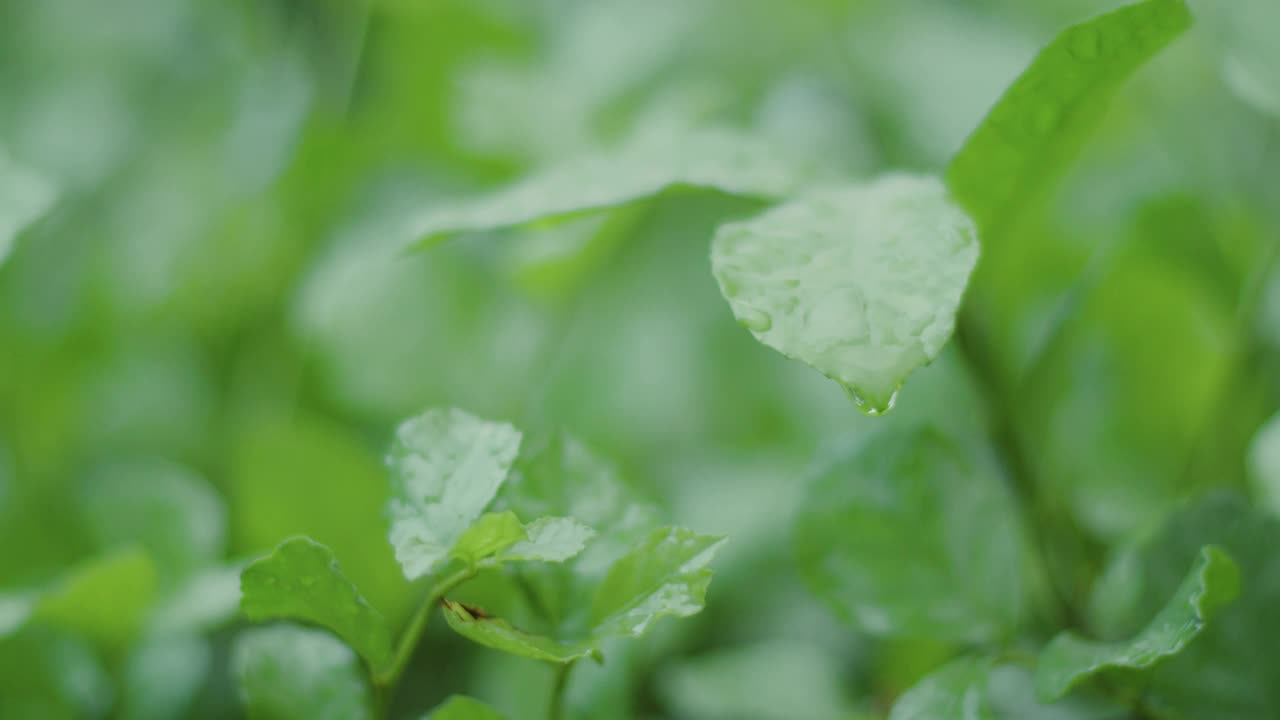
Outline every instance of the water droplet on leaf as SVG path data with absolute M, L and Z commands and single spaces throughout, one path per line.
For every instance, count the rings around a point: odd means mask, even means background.
M 895 389 L 891 394 L 886 402 L 882 404 L 874 403 L 866 399 L 852 386 L 840 383 L 846 394 L 856 407 L 865 414 L 872 417 L 880 416 L 892 410 L 898 397 L 899 390 Z
M 767 332 L 772 326 L 772 318 L 765 312 L 747 308 L 739 309 L 738 321 L 746 328 L 754 332 Z

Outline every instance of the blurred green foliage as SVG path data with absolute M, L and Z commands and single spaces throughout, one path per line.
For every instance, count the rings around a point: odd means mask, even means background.
M 467 642 L 438 622 L 427 631 L 394 698 L 372 698 L 350 679 L 359 657 L 324 631 L 287 626 L 252 627 L 239 614 L 239 569 L 283 540 L 303 533 L 330 548 L 345 575 L 397 629 L 404 627 L 423 593 L 404 577 L 389 543 L 383 458 L 397 422 L 430 406 L 457 406 L 536 433 L 566 430 L 615 464 L 627 505 L 730 540 L 717 559 L 706 610 L 639 643 L 606 645 L 604 666 L 581 662 L 568 680 L 569 718 L 792 719 L 959 718 L 946 698 L 974 692 L 987 717 L 1248 718 L 1280 715 L 1271 649 L 1280 640 L 1280 7 L 1272 1 L 1189 2 L 1196 26 L 1124 83 L 1054 184 L 1001 216 L 964 296 L 966 317 L 993 371 L 984 379 L 954 342 L 907 384 L 887 418 L 868 418 L 814 371 L 755 342 L 717 292 L 708 252 L 716 226 L 763 209 L 774 185 L 736 198 L 726 192 L 662 193 L 601 215 L 453 239 L 412 254 L 424 216 L 569 159 L 644 138 L 728 130 L 771 145 L 816 177 L 868 178 L 892 169 L 938 172 L 1002 93 L 1063 26 L 1116 6 L 1102 0 L 17 0 L 0 4 L 0 718 L 291 717 L 290 697 L 313 695 L 311 717 L 362 717 L 384 702 L 393 717 L 421 717 L 454 693 L 473 694 L 514 719 L 541 717 L 554 681 L 549 669 Z M 1118 642 L 1136 636 L 1175 593 L 1204 544 L 1220 544 L 1241 569 L 1241 597 L 1135 689 L 1109 676 L 1047 710 L 1036 702 L 1027 656 L 1063 628 Z M 584 470 L 567 443 L 506 502 L 579 516 L 554 473 L 576 478 Z M 866 605 L 864 584 L 907 568 L 891 582 L 923 624 L 890 633 Z M 504 577 L 480 577 L 459 599 L 520 615 Z M 956 659 L 974 634 L 1008 639 L 997 657 Z M 1022 536 L 1043 531 L 1055 539 L 1044 568 L 1020 552 Z M 1005 432 L 1017 435 L 1019 467 L 991 459 Z M 303 664 L 334 681 L 320 688 L 290 687 Z M 463 699 L 436 714 L 487 717 Z M 841 505 L 862 491 L 886 510 Z M 691 184 L 734 192 L 737 177 Z M 591 521 L 624 527 L 617 506 Z M 813 578 L 839 573 L 836 597 Z

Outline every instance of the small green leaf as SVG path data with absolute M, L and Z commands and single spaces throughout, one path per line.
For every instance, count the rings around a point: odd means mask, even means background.
M 515 655 L 548 662 L 565 663 L 591 655 L 591 647 L 585 643 L 562 643 L 545 636 L 526 632 L 514 627 L 503 619 L 489 616 L 478 609 L 469 607 L 457 602 L 444 600 L 442 604 L 446 621 L 456 632 L 479 644 Z
M 122 649 L 135 637 L 154 598 L 157 585 L 156 569 L 148 553 L 139 547 L 114 552 L 73 570 L 54 587 L 44 593 L 37 603 L 30 619 L 64 628 L 89 638 L 99 644 L 112 649 Z
M 736 318 L 761 342 L 789 357 L 805 362 L 842 385 L 861 409 L 874 415 L 890 409 L 901 384 L 912 371 L 934 359 L 951 336 L 965 286 L 978 258 L 978 242 L 972 221 L 952 202 L 940 180 L 926 176 L 888 175 L 869 183 L 819 191 L 773 209 L 753 219 L 720 226 L 712 242 L 713 273 Z
M 960 445 L 928 426 L 909 428 L 890 427 L 868 439 L 819 477 L 796 521 L 795 539 L 798 567 L 814 592 L 845 620 L 866 633 L 887 636 L 926 637 L 955 642 L 987 642 L 1011 635 L 1023 615 L 1026 591 L 1021 568 L 1025 555 L 1017 510 L 992 459 L 981 449 Z
M 1038 54 L 1030 66 L 1016 79 L 961 148 L 947 169 L 946 180 L 957 201 L 971 214 L 981 230 L 985 242 L 993 239 L 1002 223 L 1007 223 L 1033 202 L 1061 175 L 1102 115 L 1111 96 L 1135 70 L 1190 26 L 1191 16 L 1182 0 L 1147 0 L 1102 15 L 1063 31 Z
M 453 556 L 473 565 L 480 560 L 498 553 L 528 538 L 525 528 L 513 512 L 486 513 L 460 535 L 452 550 Z
M 371 669 L 383 668 L 392 656 L 389 624 L 380 612 L 371 607 L 342 572 L 329 548 L 305 537 L 295 537 L 282 542 L 271 555 L 251 563 L 241 574 L 242 610 L 249 619 L 257 621 L 273 619 L 297 619 L 317 624 L 331 630 L 364 657 Z
M 1070 632 L 1059 634 L 1040 655 L 1036 677 L 1037 693 L 1046 701 L 1062 698 L 1079 682 L 1107 669 L 1118 668 L 1143 669 L 1179 652 L 1200 633 L 1218 609 L 1234 600 L 1239 593 L 1240 579 L 1238 568 L 1228 555 L 1217 546 L 1205 546 L 1197 564 L 1168 603 L 1143 631 L 1129 642 L 1107 643 L 1088 641 Z
M 0 265 L 6 260 L 18 235 L 28 226 L 48 211 L 55 201 L 57 193 L 53 184 L 35 172 L 17 163 L 0 147 Z
M 563 562 L 581 553 L 589 540 L 595 536 L 594 530 L 572 518 L 562 517 L 542 517 L 524 527 L 526 538 L 502 552 L 501 560 L 513 560 Z
M 519 447 L 521 434 L 510 425 L 482 420 L 457 409 L 433 409 L 400 424 L 389 460 L 393 475 L 393 495 L 389 505 L 391 520 L 390 541 L 407 578 L 413 580 L 434 571 L 449 558 L 457 541 L 485 510 L 506 478 Z
M 504 720 L 504 716 L 480 701 L 465 696 L 455 695 L 448 699 L 428 716 L 427 720 Z
M 241 700 L 252 720 L 366 720 L 373 717 L 370 693 L 357 658 L 348 647 L 326 632 L 288 625 L 250 629 L 238 637 L 232 652 L 232 672 L 239 684 Z
M 676 139 L 665 133 L 638 137 L 620 148 L 576 157 L 539 172 L 483 198 L 450 207 L 443 207 L 426 212 L 413 223 L 418 246 L 431 244 L 457 233 L 488 231 L 529 224 L 535 221 L 553 222 L 587 212 L 615 207 L 658 195 L 673 188 L 686 187 L 766 199 L 779 198 L 793 192 L 802 177 L 782 150 L 760 139 L 724 131 L 707 131 Z

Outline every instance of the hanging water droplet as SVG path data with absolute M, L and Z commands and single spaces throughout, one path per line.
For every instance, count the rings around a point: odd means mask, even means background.
M 754 332 L 764 332 L 769 330 L 772 325 L 772 319 L 767 313 L 750 308 L 740 308 L 738 311 L 738 319 L 741 324 L 748 329 Z
M 882 404 L 872 402 L 862 396 L 853 386 L 843 383 L 839 383 L 856 408 L 868 416 L 874 417 L 883 415 L 891 410 L 896 403 L 900 388 L 893 391 L 887 400 Z
M 1089 61 L 1096 59 L 1099 54 L 1099 38 L 1097 32 L 1090 28 L 1081 28 L 1075 32 L 1068 41 L 1068 51 L 1076 60 Z

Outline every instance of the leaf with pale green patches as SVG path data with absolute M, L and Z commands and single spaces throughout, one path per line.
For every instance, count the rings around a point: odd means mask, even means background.
M 1179 652 L 1200 634 L 1220 608 L 1234 600 L 1241 589 L 1239 570 L 1234 562 L 1220 547 L 1207 546 L 1201 550 L 1198 561 L 1169 602 L 1136 637 L 1126 642 L 1098 642 L 1086 640 L 1071 632 L 1059 634 L 1040 655 L 1036 677 L 1037 693 L 1046 701 L 1059 699 L 1080 682 L 1103 671 L 1116 668 L 1145 669 Z
M 500 560 L 563 562 L 580 554 L 596 533 L 592 528 L 572 518 L 562 517 L 543 517 L 523 527 L 524 538 L 501 552 Z
M 956 199 L 971 214 L 981 230 L 985 242 L 997 235 L 1001 227 L 1033 203 L 1061 176 L 1103 114 L 1112 95 L 1133 72 L 1189 27 L 1193 19 L 1182 0 L 1147 0 L 1102 15 L 1062 31 L 1036 57 L 1028 68 L 1014 81 L 957 153 L 946 173 L 947 183 Z
M 951 336 L 966 284 L 978 258 L 977 234 L 972 221 L 951 199 L 938 178 L 896 174 L 865 183 L 813 192 L 749 220 L 722 225 L 713 237 L 711 255 L 713 273 L 736 318 L 762 343 L 835 379 L 863 411 L 876 415 L 892 407 L 899 388 L 911 372 L 933 360 Z
M 466 696 L 454 695 L 447 699 L 445 703 L 436 708 L 425 720 L 505 720 L 504 716 L 482 702 Z
M 471 565 L 475 564 L 481 560 L 501 552 L 520 542 L 529 539 L 524 526 L 512 511 L 485 513 L 460 535 L 451 552 L 453 556 Z
M 659 619 L 665 616 L 687 617 L 700 611 L 705 603 L 705 593 L 711 578 L 709 562 L 724 540 L 713 536 L 701 535 L 682 528 L 660 528 L 614 564 L 594 592 L 585 631 L 555 638 L 526 632 L 499 618 L 491 617 L 479 609 L 448 601 L 444 602 L 446 621 L 459 633 L 480 644 L 524 657 L 562 663 L 599 653 L 603 642 L 613 637 L 640 637 Z
M 290 625 L 251 629 L 240 634 L 232 650 L 231 670 L 239 686 L 239 695 L 250 720 L 369 720 L 374 717 L 371 694 L 357 656 L 348 647 L 327 632 Z
M 482 420 L 457 409 L 432 409 L 399 425 L 389 459 L 393 481 L 389 511 L 391 519 L 390 541 L 407 578 L 413 580 L 435 571 L 448 560 L 460 538 L 485 511 L 505 480 L 518 451 L 521 434 L 509 424 Z
M 392 648 L 390 628 L 384 616 L 370 605 L 342 572 L 329 548 L 306 537 L 295 537 L 283 542 L 268 556 L 251 563 L 241 574 L 242 610 L 250 620 L 293 619 L 314 623 L 332 631 L 360 654 L 372 669 L 382 668 L 391 660 Z
M 810 172 L 797 166 L 784 150 L 765 140 L 728 131 L 704 131 L 683 137 L 672 137 L 669 133 L 643 135 L 617 148 L 585 154 L 548 167 L 489 195 L 471 201 L 432 209 L 421 214 L 412 225 L 417 247 L 428 245 L 458 233 L 489 231 L 541 222 L 553 222 L 586 213 L 625 205 L 680 188 L 690 188 L 761 199 L 777 199 L 792 193 Z

